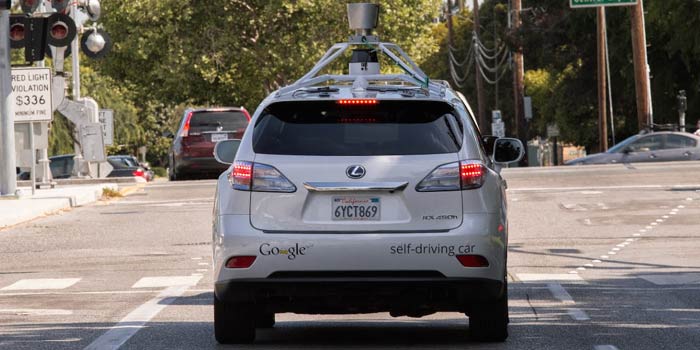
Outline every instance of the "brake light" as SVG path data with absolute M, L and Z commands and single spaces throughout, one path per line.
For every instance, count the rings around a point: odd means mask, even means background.
M 132 175 L 136 177 L 144 177 L 145 174 L 143 169 L 137 169 L 132 172 Z
M 376 105 L 380 102 L 379 101 L 375 99 L 341 99 L 336 102 L 341 105 Z
M 290 181 L 278 170 L 272 166 L 264 164 L 244 161 L 235 161 L 233 168 L 229 175 L 229 181 L 234 189 L 246 191 L 263 192 L 278 192 L 291 193 L 296 191 L 296 186 Z
M 237 161 L 233 164 L 233 168 L 229 176 L 229 180 L 234 189 L 250 191 L 252 180 L 252 173 L 253 163 L 244 161 Z
M 236 256 L 229 258 L 226 264 L 227 269 L 228 268 L 249 268 L 254 262 L 256 260 L 256 256 Z
M 194 112 L 189 112 L 186 117 L 185 122 L 182 129 L 180 136 L 183 137 L 187 137 L 189 134 L 190 124 L 193 113 Z
M 480 187 L 483 185 L 484 177 L 486 170 L 484 165 L 480 163 L 472 162 L 466 162 L 462 161 L 464 162 L 460 162 L 460 169 L 461 189 L 471 189 Z
M 474 189 L 482 186 L 485 178 L 486 168 L 480 161 L 462 161 L 447 164 L 440 166 L 433 171 L 416 186 L 416 191 L 421 192 L 452 191 Z

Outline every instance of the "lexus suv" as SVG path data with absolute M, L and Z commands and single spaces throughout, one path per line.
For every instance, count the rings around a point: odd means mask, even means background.
M 276 313 L 335 314 L 388 312 L 393 316 L 419 317 L 445 311 L 466 313 L 472 338 L 485 341 L 504 341 L 508 335 L 507 258 L 508 229 L 504 180 L 499 173 L 502 166 L 523 158 L 523 144 L 517 139 L 482 138 L 466 101 L 445 82 L 432 81 L 396 46 L 363 36 L 335 46 L 335 51 L 370 44 L 404 69 L 405 74 L 381 74 L 371 69 L 377 55 L 363 48 L 354 50 L 349 75 L 316 75 L 334 58 L 331 51 L 304 78 L 271 94 L 258 106 L 242 139 L 218 142 L 214 153 L 218 160 L 231 166 L 218 178 L 214 208 L 213 234 L 215 338 L 221 343 L 248 343 L 254 341 L 257 328 L 274 327 Z

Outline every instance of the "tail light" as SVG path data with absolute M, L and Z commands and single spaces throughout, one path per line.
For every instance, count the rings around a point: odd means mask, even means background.
M 372 105 L 376 105 L 380 102 L 376 99 L 341 99 L 336 102 L 340 105 L 362 106 Z
M 139 168 L 139 169 L 133 171 L 132 174 L 133 176 L 138 177 L 145 177 L 145 173 L 144 170 Z
M 485 179 L 486 168 L 480 161 L 461 161 L 440 166 L 433 171 L 416 186 L 416 191 L 421 192 L 452 191 L 473 189 L 481 187 Z
M 234 189 L 246 191 L 263 192 L 278 192 L 291 193 L 296 191 L 296 187 L 280 172 L 275 168 L 269 165 L 244 161 L 237 161 L 233 164 L 233 168 L 229 175 L 229 181 Z
M 181 131 L 180 136 L 183 137 L 187 137 L 189 134 L 190 124 L 193 113 L 194 112 L 189 112 L 186 117 L 185 122 Z

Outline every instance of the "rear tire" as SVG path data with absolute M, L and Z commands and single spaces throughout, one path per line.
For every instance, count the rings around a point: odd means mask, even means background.
M 275 319 L 275 313 L 258 313 L 256 319 L 256 327 L 259 328 L 273 328 L 276 322 Z
M 480 304 L 475 306 L 472 310 L 469 316 L 469 325 L 470 337 L 476 341 L 489 342 L 504 342 L 508 336 L 508 332 L 507 327 L 509 322 L 507 286 L 506 290 L 501 298 L 494 302 Z
M 226 303 L 220 300 L 215 295 L 214 300 L 214 323 L 215 337 L 218 343 L 223 344 L 248 344 L 255 341 L 256 322 L 255 314 L 249 305 L 238 303 Z

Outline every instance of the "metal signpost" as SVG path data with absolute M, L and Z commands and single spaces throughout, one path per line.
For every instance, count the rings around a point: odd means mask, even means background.
M 570 0 L 570 8 L 585 8 L 589 7 L 610 6 L 626 6 L 637 5 L 638 0 Z
M 48 122 L 52 121 L 53 114 L 52 103 L 52 74 L 50 68 L 36 67 L 30 68 L 18 68 L 12 69 L 11 78 L 12 89 L 11 98 L 15 123 L 29 123 L 29 138 L 31 154 L 31 171 L 32 193 L 35 194 L 36 184 L 36 156 L 34 127 L 36 122 Z
M 16 187 L 15 147 L 14 132 L 14 115 L 12 112 L 13 105 L 10 96 L 11 92 L 10 73 L 11 69 L 10 52 L 10 40 L 4 29 L 9 28 L 10 22 L 10 16 L 9 5 L 6 9 L 0 6 L 0 28 L 3 28 L 3 35 L 0 35 L 0 196 L 15 196 Z

